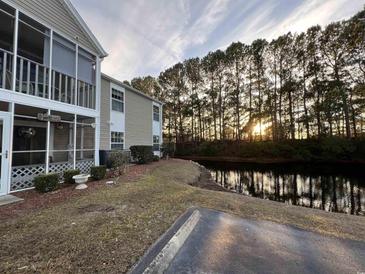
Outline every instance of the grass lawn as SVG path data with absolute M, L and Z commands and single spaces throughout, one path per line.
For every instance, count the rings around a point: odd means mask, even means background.
M 331 213 L 276 203 L 225 192 L 220 192 L 198 188 L 188 185 L 195 183 L 201 174 L 197 166 L 187 161 L 177 160 L 161 161 L 142 177 L 126 182 L 122 180 L 115 186 L 105 186 L 81 196 L 77 196 L 47 208 L 34 211 L 24 215 L 0 220 L 0 273 L 25 273 L 29 272 L 66 273 L 89 273 L 94 272 L 117 273 L 126 272 L 161 234 L 165 232 L 178 216 L 191 206 L 201 206 L 220 210 L 247 218 L 265 220 L 292 225 L 328 235 L 365 241 L 364 218 Z

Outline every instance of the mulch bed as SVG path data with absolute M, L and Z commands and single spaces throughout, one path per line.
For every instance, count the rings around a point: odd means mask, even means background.
M 33 190 L 25 191 L 11 194 L 25 200 L 21 202 L 0 207 L 0 220 L 3 220 L 24 215 L 28 213 L 53 206 L 74 197 L 85 195 L 87 195 L 100 189 L 108 187 L 104 182 L 114 180 L 112 179 L 108 179 L 110 180 L 94 181 L 88 183 L 88 188 L 82 191 L 75 189 L 75 185 L 69 185 L 65 184 L 61 185 L 59 189 L 53 192 L 44 194 Z M 131 182 L 137 180 L 144 175 L 148 173 L 153 169 L 160 165 L 159 162 L 146 165 L 133 165 L 128 167 L 126 174 L 122 175 L 119 179 L 120 182 Z

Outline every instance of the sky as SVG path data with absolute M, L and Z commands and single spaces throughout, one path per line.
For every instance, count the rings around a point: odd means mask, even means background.
M 331 22 L 349 18 L 364 7 L 365 0 L 71 0 L 81 15 L 102 45 L 109 54 L 102 63 L 103 72 L 122 81 L 148 75 L 158 76 L 160 72 L 177 63 L 193 57 L 203 57 L 210 51 L 224 49 L 233 42 L 239 41 L 249 44 L 257 38 L 265 38 L 270 40 L 288 32 L 299 32 L 304 31 L 310 26 L 318 24 L 324 26 Z

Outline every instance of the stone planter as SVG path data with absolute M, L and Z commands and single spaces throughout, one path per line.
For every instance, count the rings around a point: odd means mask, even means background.
M 88 188 L 87 187 L 86 183 L 87 183 L 90 176 L 91 175 L 85 174 L 78 174 L 80 175 L 76 175 L 72 177 L 75 181 L 75 182 L 77 185 L 76 189 L 80 190 Z

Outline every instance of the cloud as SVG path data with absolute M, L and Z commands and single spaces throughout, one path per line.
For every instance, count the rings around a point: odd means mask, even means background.
M 272 39 L 289 31 L 302 31 L 315 24 L 327 24 L 332 21 L 342 19 L 350 16 L 363 7 L 364 0 L 265 0 L 181 0 L 177 1 L 165 0 L 87 0 L 72 0 L 81 14 L 110 55 L 102 63 L 102 71 L 121 80 L 129 80 L 135 77 L 150 74 L 155 76 L 168 67 L 187 58 L 205 54 L 209 51 L 219 48 L 224 48 L 234 41 L 238 40 L 249 43 L 258 38 Z

